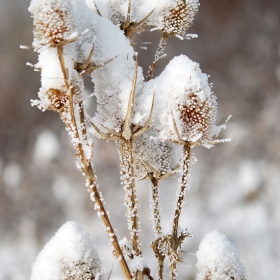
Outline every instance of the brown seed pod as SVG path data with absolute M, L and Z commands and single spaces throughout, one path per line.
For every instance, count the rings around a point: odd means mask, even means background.
M 49 109 L 57 111 L 59 111 L 65 107 L 68 101 L 68 98 L 67 93 L 57 89 L 52 88 L 48 90 L 47 95 L 49 100 L 51 104 L 51 105 Z
M 68 38 L 75 30 L 72 8 L 71 2 L 67 0 L 57 0 L 59 1 L 51 0 L 48 1 L 44 0 L 32 0 L 29 9 L 33 16 L 34 34 L 34 41 L 33 43 L 35 47 L 39 46 L 43 46 L 48 44 L 55 45 L 59 44 Z
M 183 103 L 178 104 L 179 117 L 182 121 L 182 138 L 193 139 L 199 135 L 202 136 L 199 138 L 203 141 L 207 140 L 206 141 L 211 139 L 212 128 L 216 120 L 217 108 L 216 98 L 214 94 L 212 94 L 205 99 L 206 100 L 201 100 L 195 93 L 192 93 L 188 96 L 187 100 Z
M 180 36 L 181 37 L 185 37 L 186 33 L 192 24 L 194 19 L 195 14 L 198 12 L 199 3 L 198 0 L 177 0 L 175 5 L 172 5 L 164 9 L 163 13 L 164 17 L 163 22 L 163 30 L 162 28 L 163 33 L 170 35 Z

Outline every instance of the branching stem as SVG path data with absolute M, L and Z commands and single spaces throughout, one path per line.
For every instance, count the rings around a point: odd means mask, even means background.
M 70 84 L 67 73 L 67 70 L 65 66 L 63 55 L 63 46 L 57 48 L 59 60 L 61 65 L 62 72 L 64 77 L 66 89 L 68 93 L 69 105 L 60 112 L 61 118 L 64 122 L 68 129 L 72 132 L 74 137 L 78 140 L 76 144 L 77 154 L 81 161 L 82 165 L 82 170 L 86 176 L 87 186 L 91 196 L 94 200 L 101 217 L 104 225 L 108 233 L 112 245 L 114 249 L 115 256 L 119 261 L 125 276 L 126 280 L 131 280 L 132 278 L 130 271 L 112 226 L 107 212 L 102 201 L 103 199 L 97 189 L 96 178 L 94 170 L 91 161 L 87 159 L 83 149 L 82 143 L 88 139 L 87 133 L 84 110 L 83 103 L 81 102 L 77 104 L 73 100 L 74 91 Z M 80 119 L 81 135 L 79 133 L 76 119 L 75 114 L 75 104 L 76 104 L 79 114 Z M 66 116 L 70 111 L 70 121 Z

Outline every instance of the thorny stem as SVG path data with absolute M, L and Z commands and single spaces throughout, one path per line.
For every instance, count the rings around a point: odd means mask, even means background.
M 153 221 L 153 226 L 157 237 L 162 235 L 161 221 L 160 210 L 159 188 L 158 185 L 158 178 L 157 178 L 152 175 L 150 179 L 152 184 L 151 193 L 151 202 Z
M 181 215 L 184 202 L 185 193 L 187 188 L 188 179 L 190 170 L 191 158 L 191 146 L 187 141 L 183 147 L 182 166 L 182 174 L 180 182 L 178 189 L 176 205 L 173 223 L 172 237 L 170 241 L 171 248 L 170 249 L 171 275 L 171 280 L 175 280 L 177 276 L 176 269 L 178 260 L 179 262 L 178 249 L 182 243 L 185 237 L 190 236 L 188 235 L 181 234 L 178 237 L 178 230 L 180 215 Z
M 156 51 L 153 63 L 152 64 L 149 68 L 147 79 L 148 82 L 151 78 L 152 79 L 156 66 L 159 60 L 163 58 L 164 56 L 164 52 L 167 42 L 168 36 L 165 32 L 160 40 L 157 51 Z
M 121 147 L 122 176 L 124 186 L 125 194 L 125 203 L 127 208 L 128 226 L 131 236 L 132 247 L 136 255 L 141 255 L 140 243 L 139 236 L 139 228 L 138 205 L 138 201 L 136 193 L 135 180 L 134 176 L 133 157 L 132 153 L 133 145 L 133 139 L 127 140 L 124 139 L 120 141 Z
M 64 115 L 65 111 L 60 111 L 61 118 L 64 122 L 69 130 L 73 133 L 75 138 L 81 140 L 76 143 L 77 154 L 81 161 L 82 165 L 82 170 L 86 176 L 87 186 L 90 193 L 91 198 L 95 201 L 96 205 L 102 219 L 104 225 L 107 231 L 112 245 L 114 249 L 115 256 L 119 261 L 123 271 L 126 279 L 132 280 L 132 277 L 129 268 L 127 264 L 115 233 L 110 221 L 107 211 L 106 211 L 103 203 L 103 199 L 97 189 L 95 173 L 91 162 L 86 158 L 81 141 L 82 142 L 87 140 L 87 132 L 84 111 L 84 107 L 81 101 L 78 105 L 79 113 L 81 125 L 81 131 L 82 135 L 80 137 L 78 130 L 77 124 L 74 111 L 73 90 L 70 86 L 70 83 L 67 76 L 67 70 L 65 66 L 63 55 L 63 47 L 58 47 L 57 50 L 60 63 L 65 82 L 66 88 L 69 94 L 69 98 L 70 108 L 64 108 L 66 112 L 70 109 L 70 113 L 71 117 L 70 122 Z

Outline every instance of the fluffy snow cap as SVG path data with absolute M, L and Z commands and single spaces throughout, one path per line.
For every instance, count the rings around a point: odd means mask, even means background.
M 191 60 L 186 56 L 182 55 L 172 59 L 160 76 L 151 82 L 150 86 L 156 86 L 156 97 L 154 117 L 155 121 L 155 125 L 159 132 L 162 139 L 174 141 L 185 141 L 204 145 L 211 140 L 217 130 L 215 125 L 217 105 L 216 98 L 212 91 L 208 81 L 208 76 L 200 71 L 199 64 Z
M 70 0 L 32 0 L 30 4 L 29 10 L 32 14 L 34 19 L 34 40 L 33 45 L 37 47 L 48 44 L 58 44 L 64 40 L 72 34 L 75 30 L 74 20 L 73 13 L 72 5 Z
M 245 270 L 241 262 L 240 262 L 238 253 L 234 245 L 228 240 L 226 236 L 222 234 L 215 230 L 204 237 L 204 238 L 200 244 L 199 249 L 197 253 L 197 257 L 198 261 L 197 264 L 198 272 L 196 280 L 205 280 L 209 279 L 214 280 L 227 280 L 231 279 L 238 280 L 246 280 Z
M 98 253 L 94 247 L 88 235 L 83 228 L 74 222 L 67 222 L 59 229 L 55 235 L 44 247 L 37 257 L 35 262 L 32 267 L 32 274 L 30 280 L 48 280 L 85 279 L 89 280 L 101 273 L 101 262 Z

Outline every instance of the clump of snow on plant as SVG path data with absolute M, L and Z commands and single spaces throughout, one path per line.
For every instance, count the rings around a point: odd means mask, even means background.
M 34 19 L 34 39 L 33 46 L 38 47 L 43 46 L 49 44 L 58 44 L 62 41 L 69 37 L 75 30 L 75 24 L 73 18 L 71 0 L 32 0 L 30 4 L 29 10 L 32 14 Z
M 208 82 L 208 76 L 201 71 L 199 64 L 191 60 L 186 56 L 182 55 L 172 59 L 165 69 L 158 78 L 151 81 L 148 90 L 152 85 L 156 85 L 156 98 L 154 115 L 155 125 L 159 131 L 160 138 L 177 142 L 191 142 L 195 145 L 202 145 L 209 146 L 216 138 L 221 128 L 215 125 L 217 110 L 217 106 L 216 97 L 211 90 L 211 86 Z
M 239 261 L 239 255 L 234 245 L 228 240 L 226 236 L 222 234 L 215 230 L 204 237 L 204 238 L 200 244 L 199 249 L 197 253 L 197 257 L 198 261 L 197 264 L 198 272 L 196 280 L 203 280 L 207 279 L 216 280 L 226 280 L 230 279 L 241 280 L 246 280 L 244 265 Z
M 136 96 L 140 94 L 143 84 L 144 76 L 143 78 L 142 68 L 137 66 L 133 57 L 134 53 L 129 41 L 123 34 L 124 33 L 107 20 L 107 29 L 103 30 L 105 26 L 101 27 L 98 39 L 103 43 L 100 47 L 106 57 L 105 61 L 112 59 L 111 61 L 102 67 L 96 70 L 91 74 L 92 80 L 95 85 L 95 91 L 94 93 L 97 99 L 97 113 L 95 119 L 96 122 L 100 122 L 107 127 L 117 132 L 121 130 L 128 108 L 131 104 L 129 102 L 130 94 L 133 88 L 133 80 L 136 67 L 138 67 L 138 71 L 136 89 Z M 138 119 L 134 122 L 141 121 L 142 117 L 138 115 Z M 108 53 L 112 53 L 110 57 L 108 57 Z
M 38 256 L 32 267 L 32 274 L 30 280 L 62 280 L 71 279 L 76 280 L 81 279 L 96 279 L 102 270 L 101 263 L 98 253 L 94 247 L 93 244 L 85 230 L 75 222 L 67 222 L 58 230 L 56 234 L 45 246 Z

